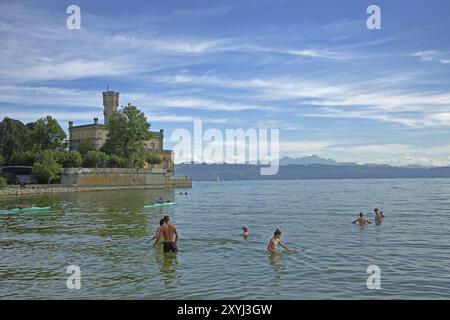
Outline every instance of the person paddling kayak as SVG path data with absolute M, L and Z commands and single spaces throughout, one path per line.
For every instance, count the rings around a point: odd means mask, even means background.
M 31 208 L 32 206 L 29 204 L 24 203 L 20 203 L 17 207 L 19 209 Z

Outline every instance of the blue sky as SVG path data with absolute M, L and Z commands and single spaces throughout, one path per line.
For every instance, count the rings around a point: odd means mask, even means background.
M 193 119 L 204 120 L 204 128 L 275 128 L 280 129 L 281 155 L 298 156 L 314 154 L 339 160 L 367 163 L 450 165 L 450 2 L 442 0 L 432 1 L 293 1 L 286 0 L 246 1 L 130 1 L 28 1 L 0 2 L 0 118 L 7 116 L 28 122 L 51 113 L 66 129 L 69 119 L 78 124 L 91 123 L 94 116 L 102 117 L 102 92 L 107 86 L 121 93 L 120 104 L 133 103 L 145 111 L 153 130 L 166 129 L 166 147 L 171 148 L 170 133 L 177 128 L 191 129 Z M 367 8 L 371 4 L 380 5 L 382 17 L 382 30 L 370 30 L 366 28 Z M 81 7 L 81 30 L 66 29 L 66 7 L 75 3 Z

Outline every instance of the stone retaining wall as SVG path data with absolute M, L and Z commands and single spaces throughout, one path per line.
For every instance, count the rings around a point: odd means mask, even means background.
M 80 192 L 108 191 L 117 190 L 129 190 L 131 189 L 136 190 L 157 189 L 161 189 L 162 187 L 158 185 L 129 186 L 118 186 L 84 187 L 52 185 L 48 186 L 36 185 L 28 185 L 24 188 L 14 186 L 3 189 L 0 189 L 0 196 L 11 196 L 45 194 L 67 193 Z M 182 185 L 171 184 L 163 187 L 172 188 L 187 188 L 190 186 Z
M 187 176 L 175 176 L 166 174 L 162 169 L 140 169 L 118 168 L 66 168 L 61 170 L 60 177 L 60 184 L 44 185 L 26 185 L 25 189 L 18 186 L 10 186 L 5 189 L 0 189 L 0 196 L 7 196 L 37 194 L 60 193 L 78 192 L 101 191 L 131 189 L 152 189 L 175 188 L 192 188 L 192 179 Z

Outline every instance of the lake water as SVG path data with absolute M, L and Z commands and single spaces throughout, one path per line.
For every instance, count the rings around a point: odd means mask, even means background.
M 168 191 L 117 191 L 25 197 L 20 199 L 39 205 L 53 204 L 54 208 L 47 212 L 11 214 L 7 211 L 0 211 L 0 298 L 7 299 L 75 298 L 80 299 L 318 299 L 422 299 L 450 298 L 450 179 L 323 180 L 194 182 L 193 189 Z M 152 248 L 149 239 L 156 229 L 159 220 L 165 213 L 171 216 L 180 233 L 179 253 L 164 255 L 161 250 Z M 266 250 L 268 241 L 277 226 L 283 230 L 282 240 L 293 248 L 293 252 L 270 255 Z M 362 209 L 372 220 L 374 207 L 381 207 L 386 217 L 382 225 L 369 225 L 363 228 L 350 223 Z M 81 290 L 68 290 L 66 269 L 71 264 L 81 268 Z M 381 269 L 381 290 L 367 289 L 367 267 L 375 264 Z M 143 205 L 160 196 L 180 202 L 176 208 L 143 209 Z M 0 209 L 16 205 L 18 198 L 0 198 Z M 241 225 L 249 225 L 251 236 L 245 241 L 241 236 Z M 187 191 L 189 195 L 178 195 L 180 191 Z

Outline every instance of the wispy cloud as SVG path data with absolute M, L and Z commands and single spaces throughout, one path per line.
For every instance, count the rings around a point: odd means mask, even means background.
M 425 61 L 436 61 L 445 64 L 450 64 L 450 58 L 448 54 L 434 50 L 428 50 L 426 51 L 420 51 L 413 54 L 414 57 L 418 57 L 420 60 Z
M 450 92 L 434 91 L 430 92 L 424 91 L 418 92 L 414 89 L 408 89 L 408 83 L 416 83 L 421 75 L 413 73 L 404 74 L 392 72 L 372 79 L 362 80 L 350 78 L 338 84 L 330 84 L 323 80 L 290 77 L 276 78 L 231 79 L 218 77 L 213 75 L 195 76 L 188 74 L 181 74 L 159 77 L 156 81 L 173 84 L 239 89 L 248 92 L 247 97 L 254 100 L 265 101 L 270 101 L 276 105 L 283 105 L 282 110 L 297 110 L 302 117 L 352 118 L 367 119 L 376 121 L 397 123 L 410 127 L 424 127 L 445 126 L 449 125 L 446 113 L 450 106 Z
M 146 112 L 150 121 L 182 126 L 198 119 L 220 126 L 277 128 L 281 130 L 283 152 L 299 155 L 317 153 L 330 157 L 381 160 L 402 162 L 435 160 L 443 163 L 448 156 L 420 149 L 450 138 L 446 130 L 450 125 L 450 83 L 446 66 L 450 64 L 450 52 L 446 41 L 436 42 L 430 51 L 429 41 L 423 41 L 424 35 L 439 39 L 448 24 L 447 19 L 426 30 L 415 30 L 413 44 L 411 28 L 403 31 L 397 27 L 368 35 L 363 16 L 346 11 L 345 18 L 335 21 L 329 16 L 311 9 L 311 14 L 298 21 L 296 1 L 284 2 L 282 7 L 271 1 L 253 7 L 241 2 L 224 4 L 197 2 L 188 6 L 165 2 L 148 4 L 144 1 L 133 6 L 99 8 L 88 1 L 82 3 L 82 30 L 66 29 L 64 8 L 49 1 L 39 5 L 26 0 L 3 5 L 0 14 L 0 114 L 30 121 L 51 112 L 61 121 L 74 120 L 79 123 L 90 123 L 93 116 L 101 116 L 102 106 L 101 90 L 109 83 L 113 89 L 121 92 L 121 104 L 134 103 Z M 349 138 L 357 139 L 357 145 L 348 142 Z M 255 19 L 247 19 L 250 11 Z M 378 130 L 381 123 L 386 130 Z M 258 19 L 259 12 L 266 18 Z M 400 21 L 399 27 L 409 21 Z

